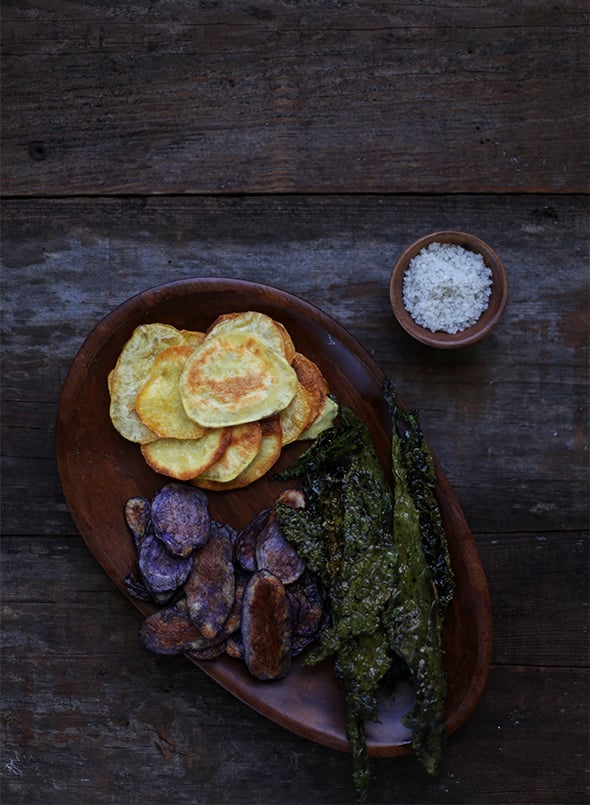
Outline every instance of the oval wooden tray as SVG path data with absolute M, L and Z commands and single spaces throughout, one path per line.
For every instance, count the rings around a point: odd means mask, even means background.
M 361 345 L 335 321 L 305 301 L 272 287 L 229 279 L 193 279 L 170 283 L 137 294 L 110 313 L 88 336 L 74 360 L 63 386 L 57 418 L 56 441 L 58 464 L 63 491 L 76 526 L 96 559 L 124 593 L 123 580 L 136 566 L 136 552 L 124 519 L 124 502 L 133 495 L 150 495 L 169 480 L 151 471 L 144 462 L 138 446 L 122 439 L 110 423 L 107 376 L 134 327 L 147 322 L 167 322 L 179 328 L 205 330 L 220 313 L 253 309 L 269 314 L 287 327 L 298 350 L 318 362 L 338 400 L 364 418 L 371 431 L 378 455 L 385 468 L 390 466 L 390 433 L 386 408 L 381 396 L 383 373 Z M 489 598 L 486 580 L 470 530 L 449 484 L 437 462 L 437 493 L 447 533 L 458 588 L 445 625 L 444 645 L 449 684 L 446 724 L 450 735 L 470 716 L 484 688 L 491 660 L 492 630 Z M 195 664 L 243 702 L 287 728 L 307 738 L 346 752 L 349 748 L 345 730 L 344 703 L 330 662 L 307 668 L 300 657 L 295 659 L 291 673 L 279 682 L 259 682 L 250 676 L 243 663 L 225 656 L 215 661 Z M 412 706 L 412 688 L 404 682 L 392 696 L 380 701 L 380 722 L 367 724 L 367 738 L 370 755 L 401 755 L 410 752 L 410 734 L 399 720 Z M 263 478 L 245 490 L 209 494 L 211 516 L 239 528 L 274 499 L 282 485 Z M 284 451 L 277 468 L 287 465 L 303 448 L 293 444 Z M 151 613 L 153 606 L 128 598 L 144 615 Z

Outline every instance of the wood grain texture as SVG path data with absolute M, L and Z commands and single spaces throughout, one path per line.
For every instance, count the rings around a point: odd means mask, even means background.
M 197 276 L 226 276 L 277 285 L 310 301 L 347 328 L 394 380 L 407 402 L 420 408 L 423 425 L 474 531 L 581 530 L 587 527 L 586 465 L 588 288 L 585 246 L 588 235 L 588 205 L 585 197 L 448 198 L 288 198 L 16 201 L 3 203 L 4 317 L 4 450 L 11 471 L 4 474 L 4 527 L 8 533 L 54 533 L 56 527 L 71 529 L 53 472 L 53 427 L 58 397 L 67 369 L 88 333 L 109 311 L 135 293 L 166 281 Z M 420 234 L 443 226 L 478 232 L 502 256 L 510 281 L 510 295 L 504 316 L 489 339 L 451 354 L 426 348 L 407 337 L 392 317 L 388 296 L 389 273 L 398 254 Z M 18 503 L 31 481 L 48 491 L 46 496 L 31 500 L 25 512 Z
M 575 0 L 559 3 L 534 0 L 473 3 L 466 0 L 450 5 L 383 3 L 373 0 L 339 2 L 337 12 L 318 0 L 300 2 L 216 3 L 181 0 L 148 6 L 137 0 L 113 7 L 89 0 L 3 3 L 2 50 L 3 70 L 2 189 L 5 194 L 22 195 L 297 192 L 586 192 L 588 188 L 588 9 Z
M 136 639 L 141 617 L 97 564 L 78 535 L 64 503 L 55 467 L 54 426 L 60 388 L 78 348 L 98 321 L 129 296 L 165 281 L 198 276 L 226 276 L 275 284 L 312 302 L 349 329 L 393 379 L 406 400 L 420 409 L 423 425 L 471 526 L 488 580 L 494 621 L 493 665 L 486 689 L 474 714 L 448 742 L 442 776 L 427 780 L 411 757 L 373 760 L 373 802 L 570 803 L 587 800 L 588 668 L 588 547 L 587 452 L 588 322 L 587 288 L 588 198 L 580 195 L 448 196 L 437 197 L 343 196 L 4 200 L 2 206 L 3 342 L 2 647 L 3 743 L 0 768 L 2 802 L 18 805 L 120 802 L 174 802 L 295 803 L 305 788 L 307 801 L 328 805 L 353 802 L 348 756 L 294 736 L 240 703 L 187 661 L 146 654 Z M 490 338 L 451 355 L 411 342 L 394 321 L 387 296 L 390 270 L 396 257 L 416 236 L 438 228 L 464 228 L 486 239 L 503 258 L 512 284 L 505 315 Z
M 12 707 L 4 713 L 2 802 L 35 803 L 115 802 L 244 803 L 264 801 L 295 803 L 305 787 L 307 803 L 353 803 L 348 755 L 308 742 L 272 723 L 235 700 L 185 659 L 148 654 L 136 638 L 141 619 L 90 556 L 80 539 L 4 538 L 2 559 L 24 570 L 6 593 L 3 620 L 3 697 Z M 474 714 L 447 744 L 442 775 L 430 780 L 417 769 L 413 758 L 372 760 L 374 801 L 435 803 L 508 801 L 526 803 L 570 803 L 583 801 L 588 689 L 587 667 L 564 667 L 571 662 L 547 625 L 556 618 L 549 595 L 539 604 L 537 628 L 545 636 L 554 656 L 530 654 L 524 664 L 498 662 L 494 665 L 485 692 Z M 481 540 L 480 549 L 484 562 L 489 565 L 492 591 L 505 575 L 517 583 L 513 555 Z M 515 610 L 512 627 L 529 640 L 532 626 Z M 522 579 L 526 574 L 529 535 L 513 535 L 521 540 L 520 563 Z M 547 541 L 546 560 L 558 563 L 557 542 Z M 568 598 L 568 579 L 562 578 L 559 593 Z M 39 589 L 39 578 L 51 578 L 54 586 Z M 510 645 L 500 632 L 500 652 Z M 583 567 L 578 564 L 577 577 L 582 581 Z M 497 590 L 504 597 L 508 587 Z
M 8 805 L 99 803 L 271 803 L 353 803 L 350 757 L 303 739 L 247 708 L 187 660 L 146 653 L 136 637 L 142 617 L 105 574 L 79 536 L 59 486 L 54 442 L 58 398 L 67 372 L 84 339 L 103 317 L 131 296 L 163 282 L 198 277 L 227 277 L 274 285 L 318 306 L 356 337 L 420 415 L 421 422 L 472 530 L 488 581 L 494 625 L 492 669 L 476 711 L 449 740 L 440 777 L 428 779 L 412 757 L 373 758 L 370 802 L 576 804 L 588 801 L 588 644 L 589 536 L 588 526 L 589 138 L 588 6 L 576 0 L 460 0 L 445 4 L 343 0 L 339 1 L 135 0 L 3 0 L 0 49 L 2 122 L 0 141 L 2 320 L 1 696 L 0 800 Z M 489 338 L 457 352 L 433 350 L 407 337 L 393 318 L 387 292 L 393 262 L 416 237 L 441 229 L 462 229 L 484 238 L 504 261 L 510 284 L 507 310 Z

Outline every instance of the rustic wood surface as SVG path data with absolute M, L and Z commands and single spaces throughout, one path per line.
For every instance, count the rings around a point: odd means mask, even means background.
M 107 313 L 134 294 L 163 282 L 190 277 L 234 277 L 275 285 L 320 307 L 358 339 L 421 415 L 422 424 L 466 515 L 488 579 L 494 623 L 493 662 L 486 689 L 473 715 L 449 741 L 440 777 L 428 778 L 412 757 L 373 760 L 370 803 L 582 803 L 588 801 L 588 83 L 588 8 L 579 2 L 459 3 L 443 6 L 371 2 L 210 2 L 111 3 L 54 0 L 2 2 L 2 611 L 0 800 L 4 803 L 353 803 L 349 756 L 298 737 L 245 706 L 184 658 L 149 655 L 136 640 L 141 617 L 94 559 L 73 524 L 57 476 L 54 441 L 58 399 L 67 371 L 86 336 Z M 393 261 L 410 242 L 429 231 L 454 228 L 476 233 L 493 246 L 505 263 L 510 281 L 509 305 L 495 331 L 482 342 L 458 351 L 436 351 L 412 341 L 395 323 L 387 286 Z
M 588 167 L 586 98 L 588 90 L 587 4 L 541 0 L 454 3 L 447 5 L 310 0 L 299 2 L 199 2 L 179 0 L 148 4 L 139 0 L 106 5 L 100 0 L 3 0 L 3 90 L 7 106 L 3 121 L 3 190 L 20 194 L 169 193 L 330 192 L 587 191 Z

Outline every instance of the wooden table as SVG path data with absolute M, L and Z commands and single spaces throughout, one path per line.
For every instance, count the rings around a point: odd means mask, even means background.
M 467 515 L 488 578 L 494 623 L 493 661 L 486 689 L 474 713 L 448 743 L 442 775 L 429 779 L 412 757 L 373 760 L 370 802 L 575 803 L 587 801 L 588 733 L 588 7 L 573 0 L 431 4 L 360 2 L 128 2 L 3 1 L 2 238 L 3 277 L 2 665 L 2 803 L 343 803 L 354 801 L 349 756 L 291 734 L 241 703 L 183 658 L 148 655 L 135 638 L 142 618 L 96 562 L 71 521 L 54 461 L 54 427 L 60 391 L 69 366 L 87 335 L 106 314 L 133 294 L 163 282 L 190 277 L 236 277 L 277 286 L 315 304 L 349 330 L 421 413 L 422 425 Z M 409 339 L 393 318 L 388 298 L 390 268 L 401 250 L 421 234 L 449 227 L 481 235 L 503 258 L 510 280 L 509 306 L 494 333 L 476 345 L 456 351 L 434 351 Z

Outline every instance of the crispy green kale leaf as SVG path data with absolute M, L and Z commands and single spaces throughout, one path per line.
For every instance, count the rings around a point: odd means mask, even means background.
M 401 720 L 411 729 L 414 752 L 430 774 L 435 774 L 439 770 L 445 737 L 444 713 L 447 689 L 446 675 L 442 665 L 440 618 L 437 595 L 432 572 L 424 552 L 420 526 L 420 512 L 409 490 L 409 474 L 404 465 L 400 435 L 394 426 L 392 438 L 392 467 L 395 484 L 395 508 L 393 522 L 393 532 L 398 554 L 399 575 L 391 597 L 387 604 L 385 622 L 391 648 L 406 664 L 415 688 L 414 708 Z
M 387 379 L 384 383 L 384 396 L 391 413 L 394 432 L 399 436 L 399 464 L 404 468 L 408 491 L 419 514 L 419 525 L 424 553 L 430 569 L 436 592 L 439 612 L 442 619 L 454 595 L 455 585 L 446 536 L 438 503 L 435 495 L 436 479 L 433 458 L 424 438 L 416 411 L 409 409 L 401 410 L 397 403 L 397 396 L 391 380 Z
M 311 663 L 333 656 L 335 670 L 344 694 L 347 710 L 347 729 L 353 755 L 353 777 L 360 801 L 365 799 L 370 777 L 364 723 L 377 717 L 377 693 L 381 685 L 403 669 L 413 679 L 417 701 L 404 721 L 412 731 L 415 752 L 430 773 L 439 767 L 443 741 L 446 680 L 441 662 L 439 602 L 450 602 L 452 577 L 444 532 L 434 497 L 434 477 L 417 419 L 397 433 L 402 420 L 391 385 L 383 386 L 392 416 L 392 456 L 395 487 L 392 491 L 376 455 L 368 428 L 350 409 L 340 406 L 340 426 L 324 432 L 292 466 L 278 475 L 278 479 L 299 479 L 308 504 L 303 510 L 277 504 L 276 511 L 283 533 L 320 577 L 328 594 L 331 621 L 307 661 Z M 442 595 L 436 590 L 439 577 Z

